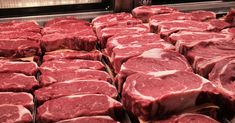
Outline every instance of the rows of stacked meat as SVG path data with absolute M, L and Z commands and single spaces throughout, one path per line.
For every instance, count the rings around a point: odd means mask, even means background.
M 235 72 L 235 39 L 235 12 L 233 8 L 223 19 L 216 19 L 216 13 L 205 11 L 196 11 L 188 13 L 184 13 L 172 8 L 164 6 L 143 6 L 135 8 L 131 13 L 116 13 L 98 16 L 91 23 L 72 17 L 56 18 L 47 22 L 41 28 L 35 21 L 13 22 L 0 23 L 0 91 L 0 122 L 40 122 L 45 123 L 49 122 L 70 123 L 112 123 L 123 122 L 125 109 L 134 122 L 150 122 L 154 123 L 169 122 L 175 123 L 180 122 L 210 122 L 214 123 L 221 122 L 229 122 L 235 115 L 235 88 L 234 84 Z M 120 102 L 117 100 L 120 93 Z M 110 67 L 112 72 L 108 71 Z

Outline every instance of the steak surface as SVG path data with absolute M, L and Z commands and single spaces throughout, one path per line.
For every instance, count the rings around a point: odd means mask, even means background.
M 103 54 L 99 51 L 97 50 L 89 51 L 91 52 L 84 51 L 68 50 L 58 50 L 56 51 L 48 52 L 47 51 L 43 57 L 43 62 L 48 61 L 54 60 L 69 59 L 77 59 L 92 60 L 96 60 L 101 61 L 102 55 Z
M 151 5 L 153 6 L 140 6 L 133 9 L 132 12 L 133 16 L 140 19 L 144 22 L 148 22 L 148 20 L 151 16 L 161 14 L 169 13 L 177 11 L 175 8 L 172 8 L 165 6 Z
M 209 81 L 191 72 L 173 70 L 169 71 L 151 72 L 145 74 L 141 73 L 132 74 L 132 75 L 128 77 L 124 85 L 122 93 L 122 102 L 125 109 L 131 112 L 136 116 L 144 120 L 148 121 L 148 120 L 157 118 L 157 119 L 172 113 L 179 112 L 185 109 L 196 105 L 197 98 L 201 94 L 199 93 L 217 94 L 218 91 L 214 88 L 217 88 Z
M 44 27 L 48 27 L 58 25 L 58 26 L 61 25 L 71 23 L 79 23 L 77 22 L 81 23 L 84 23 L 85 25 L 90 24 L 86 21 L 82 20 L 75 18 L 77 17 L 71 16 L 66 16 L 64 17 L 58 17 L 48 21 L 45 23 Z
M 86 116 L 107 115 L 112 117 L 113 118 L 117 118 L 116 114 L 121 115 L 122 109 L 122 104 L 119 102 L 115 100 L 110 97 L 104 95 L 94 94 L 87 94 L 85 95 L 75 95 L 63 97 L 57 99 L 51 100 L 46 102 L 37 109 L 37 121 L 45 123 L 52 122 L 79 117 Z
M 23 91 L 30 92 L 32 91 L 39 86 L 39 84 L 35 77 L 33 76 L 27 76 L 23 74 L 19 73 L 0 73 L 0 91 L 6 91 L 21 92 Z
M 141 55 L 128 59 L 125 63 L 122 64 L 121 69 L 116 77 L 117 80 L 115 81 L 119 91 L 120 92 L 122 88 L 122 86 L 126 78 L 127 77 L 132 74 L 137 73 L 142 73 L 157 72 L 169 70 L 180 70 L 185 71 L 192 72 L 192 68 L 191 67 L 187 62 L 186 58 L 177 52 L 169 50 L 156 49 L 152 49 L 142 53 Z
M 72 71 L 68 69 L 63 69 L 65 70 L 57 70 L 52 72 L 50 71 L 45 71 L 41 74 L 40 79 L 40 84 L 44 86 L 46 86 L 54 83 L 66 81 L 71 80 L 100 80 L 107 81 L 111 83 L 112 81 L 110 76 L 109 75 L 109 74 L 104 71 L 95 70 L 87 69 L 79 69 Z
M 36 75 L 37 71 L 38 71 L 38 65 L 34 62 L 30 62 L 18 61 L 4 60 L 0 60 L 0 73 L 22 73 L 28 75 Z
M 58 83 L 55 83 L 46 87 L 41 88 L 35 91 L 34 93 L 36 98 L 39 103 L 42 103 L 46 101 L 64 96 L 74 95 L 93 94 L 103 94 L 113 98 L 116 98 L 118 94 L 117 95 L 117 91 L 115 87 L 109 83 L 105 81 L 93 80 L 72 80 L 70 81 L 66 81 Z
M 40 72 L 45 73 L 43 72 L 49 71 L 51 72 L 61 70 L 65 70 L 63 69 L 69 70 L 86 69 L 101 70 L 105 70 L 105 68 L 103 64 L 99 61 L 85 60 L 78 59 L 74 59 L 68 60 L 63 59 L 61 60 L 55 60 L 44 62 L 41 64 L 40 68 Z
M 19 105 L 3 104 L 4 105 L 0 105 L 0 122 L 3 123 L 28 123 L 32 122 L 33 119 L 31 114 L 30 111 L 23 107 L 24 106 Z
M 193 11 L 189 13 L 194 17 L 191 19 L 198 21 L 204 21 L 212 19 L 216 19 L 216 13 L 215 13 L 211 11 L 197 10 L 198 11 Z
M 170 118 L 165 120 L 157 121 L 149 122 L 152 123 L 200 123 L 198 122 L 207 123 L 219 123 L 219 122 L 205 115 L 199 114 L 189 113 L 185 113 L 177 116 L 174 116 Z
M 0 105 L 6 104 L 19 105 L 23 106 L 28 109 L 28 110 L 33 111 L 34 107 L 33 95 L 29 93 L 21 92 L 16 93 L 14 92 L 0 92 Z
M 85 117 L 81 117 L 65 120 L 63 120 L 55 123 L 118 123 L 120 122 L 116 121 L 110 117 L 108 116 L 83 116 Z

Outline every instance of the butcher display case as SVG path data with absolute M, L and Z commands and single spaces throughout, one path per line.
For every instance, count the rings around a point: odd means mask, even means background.
M 98 16 L 107 14 L 112 13 L 127 12 L 132 12 L 133 9 L 139 6 L 144 5 L 148 6 L 153 5 L 162 5 L 170 7 L 175 10 L 178 10 L 184 12 L 188 12 L 198 10 L 213 11 L 216 15 L 213 19 L 219 18 L 225 15 L 231 8 L 235 8 L 235 1 L 231 0 L 168 0 L 161 0 L 163 1 L 155 0 L 0 0 L 0 22 L 17 21 L 27 21 L 34 26 L 36 23 L 37 34 L 40 36 L 54 33 L 52 28 L 45 26 L 45 23 L 52 19 L 60 17 L 64 17 L 69 20 L 74 21 L 73 17 L 77 17 L 75 20 L 77 24 L 77 18 L 89 21 L 87 22 L 79 20 L 82 24 L 81 28 L 89 28 L 93 35 L 91 35 L 95 37 L 92 49 L 86 51 L 90 52 L 94 50 L 98 51 L 101 54 L 100 57 L 101 60 L 97 60 L 105 66 L 104 71 L 108 73 L 111 77 L 111 81 L 117 81 L 113 77 L 119 72 L 115 72 L 110 59 L 106 55 L 103 47 L 99 44 L 100 38 L 96 33 L 105 28 L 108 24 L 103 27 L 97 28 L 92 27 L 89 22 L 91 21 Z M 45 61 L 42 60 L 46 53 L 57 52 L 64 52 L 68 49 L 64 48 L 53 50 L 47 52 L 45 48 L 43 49 L 40 43 L 41 39 L 40 39 L 38 47 L 42 49 L 42 54 L 40 50 L 39 51 L 37 59 L 34 57 L 32 61 L 38 60 L 38 65 Z M 122 123 L 139 123 L 137 122 L 146 123 L 143 121 L 129 112 L 124 112 L 123 119 Z M 143 20 L 139 19 L 139 21 L 135 21 L 131 14 L 125 13 L 124 16 L 131 16 L 129 19 L 133 19 L 133 22 L 137 22 L 136 26 L 141 23 L 141 28 L 145 29 L 144 32 L 149 32 L 149 25 L 145 23 L 143 25 Z M 41 104 L 37 104 L 34 97 L 35 104 L 34 110 L 32 111 L 34 118 L 33 122 L 36 122 L 36 109 Z M 191 71 L 191 67 L 189 67 L 190 74 L 197 79 L 201 79 Z M 115 100 L 121 104 L 121 96 L 120 92 Z M 206 104 L 207 107 L 212 108 L 218 110 L 218 107 L 214 105 Z M 60 35 L 55 35 L 53 40 L 58 38 L 59 41 Z M 41 73 L 37 73 L 36 76 L 38 81 Z M 153 37 L 160 40 L 161 40 L 165 37 Z M 113 86 L 117 86 L 115 82 L 112 82 Z M 85 34 L 81 33 L 85 37 L 90 37 Z M 49 45 L 57 45 L 56 43 L 52 43 Z M 62 38 L 68 36 L 69 35 L 63 35 Z M 176 47 L 171 47 L 168 49 L 173 49 Z M 35 22 L 27 20 L 33 20 L 37 22 Z M 120 31 L 125 27 L 121 27 Z M 188 109 L 191 111 L 196 109 Z M 61 46 L 67 43 L 62 43 Z M 54 29 L 59 28 L 55 26 Z M 208 29 L 207 32 L 212 31 Z M 186 60 L 186 58 L 182 58 L 183 60 Z M 125 23 L 129 23 L 126 20 Z M 77 31 L 76 29 L 71 31 Z M 60 31 L 58 34 L 62 34 Z M 200 106 L 195 108 L 201 108 Z M 113 26 L 112 23 L 109 25 Z M 68 40 L 66 38 L 65 42 Z M 52 29 L 52 33 L 50 32 Z

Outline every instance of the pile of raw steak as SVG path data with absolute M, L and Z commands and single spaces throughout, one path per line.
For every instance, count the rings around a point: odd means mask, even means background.
M 210 122 L 214 123 L 232 121 L 235 115 L 235 66 L 235 27 L 234 8 L 221 19 L 216 19 L 216 13 L 205 11 L 195 11 L 188 13 L 179 12 L 178 10 L 164 6 L 141 6 L 136 8 L 131 13 L 115 13 L 99 16 L 93 19 L 91 23 L 72 17 L 66 17 L 56 18 L 47 22 L 41 27 L 34 21 L 16 22 L 16 21 L 0 23 L 0 99 L 0 122 L 28 122 L 49 123 L 53 122 L 64 123 L 113 123 L 124 122 L 125 109 L 133 122 L 166 123 Z M 119 100 L 118 92 L 121 96 Z

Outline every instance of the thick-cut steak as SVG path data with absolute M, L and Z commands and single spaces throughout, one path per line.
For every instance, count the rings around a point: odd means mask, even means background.
M 194 17 L 191 19 L 198 21 L 205 21 L 211 19 L 216 19 L 216 13 L 215 13 L 211 11 L 197 10 L 199 11 L 192 11 L 190 14 Z
M 58 26 L 61 25 L 71 23 L 79 23 L 77 22 L 82 23 L 86 25 L 89 24 L 87 21 L 81 20 L 76 18 L 72 16 L 67 16 L 65 17 L 61 17 L 55 18 L 46 22 L 44 26 L 44 27 L 48 27 L 58 25 Z
M 92 60 L 96 60 L 101 61 L 102 55 L 103 54 L 99 51 L 97 50 L 89 51 L 91 52 L 83 51 L 67 50 L 58 50 L 56 51 L 50 52 L 46 52 L 44 56 L 43 57 L 43 62 L 48 61 L 54 60 L 69 59 L 77 59 Z
M 122 88 L 122 86 L 127 76 L 128 76 L 135 73 L 143 73 L 156 72 L 168 70 L 179 70 L 192 72 L 192 69 L 188 63 L 184 56 L 181 55 L 177 52 L 169 50 L 156 49 L 152 49 L 144 52 L 140 55 L 139 56 L 128 59 L 125 63 L 122 64 L 121 69 L 117 76 L 116 77 L 117 81 L 116 85 L 117 85 L 119 92 Z
M 45 72 L 47 71 L 50 72 L 61 70 L 71 70 L 84 69 L 102 70 L 105 70 L 105 68 L 103 64 L 99 61 L 85 60 L 78 59 L 74 59 L 68 60 L 63 59 L 61 60 L 56 60 L 44 62 L 42 64 L 40 67 L 40 72 L 44 73 Z
M 197 73 L 207 78 L 214 65 L 218 62 L 226 58 L 235 57 L 235 41 L 229 41 L 225 42 L 202 42 L 199 44 L 193 47 L 187 52 L 186 57 L 192 65 L 192 66 L 196 73 Z
M 93 80 L 70 80 L 72 81 L 68 81 L 57 83 L 55 83 L 46 87 L 41 88 L 35 91 L 34 93 L 38 102 L 41 103 L 46 101 L 49 100 L 64 96 L 74 95 L 93 94 L 103 94 L 109 96 L 113 98 L 116 98 L 118 94 L 117 95 L 117 91 L 115 87 L 109 83 L 105 81 Z
M 176 11 L 176 9 L 165 6 L 151 5 L 153 6 L 143 6 L 137 7 L 132 10 L 132 13 L 134 17 L 139 18 L 144 22 L 148 22 L 148 20 L 151 16 L 155 15 L 160 14 L 170 13 Z
M 117 115 L 121 115 L 122 109 L 122 104 L 119 102 L 115 100 L 110 97 L 104 95 L 94 94 L 88 94 L 84 95 L 75 95 L 63 97 L 45 102 L 45 103 L 38 108 L 37 112 L 37 120 L 44 123 L 60 121 L 61 120 L 69 119 L 77 117 L 85 116 L 106 115 L 110 116 L 114 118 L 117 118 L 116 114 Z
M 105 51 L 108 56 L 112 56 L 111 55 L 113 51 L 113 48 L 118 47 L 126 47 L 134 45 L 142 45 L 158 43 L 159 42 L 164 40 L 162 39 L 161 39 L 159 35 L 152 33 L 140 33 L 138 34 L 130 34 L 122 35 L 124 34 L 114 36 L 108 39 Z
M 95 30 L 97 32 L 102 29 L 106 27 L 116 26 L 117 25 L 122 25 L 124 26 L 129 25 L 133 25 L 140 24 L 143 22 L 140 20 L 135 18 L 134 19 L 130 13 L 126 13 L 122 12 L 123 13 L 115 13 L 103 15 L 101 15 L 93 19 L 91 23 L 92 23 L 93 27 Z
M 85 117 L 71 118 L 73 119 L 63 120 L 55 123 L 118 123 L 120 122 L 116 121 L 110 117 L 108 116 L 83 116 Z
M 25 39 L 10 39 L 12 40 L 6 39 L 0 39 L 0 56 L 3 57 L 28 57 L 32 56 L 39 55 L 41 54 L 40 43 L 41 42 L 33 40 Z
M 0 23 L 0 32 L 15 31 L 13 32 L 18 31 L 33 32 L 35 32 L 40 33 L 40 29 L 41 30 L 39 25 L 38 25 L 36 21 L 12 21 L 10 22 Z
M 38 82 L 34 76 L 27 76 L 23 74 L 19 73 L 0 73 L 0 91 L 8 91 L 19 92 L 26 91 L 26 92 L 33 91 L 37 86 L 38 88 L 39 83 Z
M 42 36 L 41 35 L 40 33 L 31 32 L 17 31 L 9 31 L 5 32 L 0 32 L 0 39 L 10 40 L 9 41 L 12 39 L 26 39 L 31 40 L 40 41 Z
M 196 21 L 190 20 L 175 20 L 171 21 L 167 21 L 159 22 L 159 23 L 157 27 L 155 27 L 151 26 L 156 29 L 150 29 L 152 30 L 156 30 L 155 34 L 156 33 L 158 33 L 164 38 L 175 32 L 184 30 L 191 31 L 206 31 L 213 30 L 214 28 L 213 26 L 208 23 Z
M 204 93 L 217 94 L 218 90 L 215 90 L 215 86 L 209 81 L 191 72 L 180 71 L 174 70 L 169 71 L 151 72 L 145 74 L 141 73 L 131 74 L 127 79 L 124 85 L 122 93 L 122 101 L 125 109 L 131 112 L 136 116 L 144 120 L 149 120 L 155 118 L 160 118 L 165 115 L 180 111 L 190 107 L 195 106 L 198 97 L 200 93 Z
M 32 122 L 33 119 L 31 114 L 30 111 L 23 107 L 24 106 L 19 105 L 3 104 L 4 105 L 0 105 L 0 122 L 3 123 L 28 123 Z
M 169 41 L 174 44 L 176 44 L 176 50 L 183 54 L 186 54 L 189 49 L 198 44 L 202 42 L 222 42 L 231 41 L 233 38 L 233 36 L 229 34 L 218 33 L 214 32 L 199 32 L 183 31 L 179 31 L 181 32 L 174 33 L 169 36 L 168 41 Z
M 185 113 L 177 116 L 173 116 L 170 118 L 165 120 L 155 121 L 149 122 L 152 123 L 219 123 L 219 122 L 205 115 L 199 114 L 187 113 Z
M 142 24 L 137 24 L 139 25 L 130 25 L 126 26 L 120 25 L 109 27 L 107 27 L 103 29 L 98 32 L 97 33 L 98 38 L 100 42 L 101 47 L 104 48 L 105 48 L 108 38 L 109 38 L 115 35 L 122 34 L 124 35 L 125 34 L 143 33 L 147 33 L 149 32 L 149 28 L 146 26 Z
M 41 85 L 48 85 L 54 83 L 66 81 L 71 80 L 102 80 L 110 82 L 112 81 L 110 76 L 109 75 L 109 74 L 104 71 L 95 70 L 87 69 L 80 69 L 76 70 L 72 70 L 74 71 L 68 70 L 57 70 L 52 72 L 50 71 L 44 71 L 40 77 L 40 81 Z
M 18 61 L 4 60 L 0 60 L 0 73 L 22 73 L 28 75 L 36 75 L 36 73 L 38 69 L 38 65 L 34 62 L 30 62 Z
M 0 92 L 0 105 L 7 104 L 17 105 L 21 105 L 30 110 L 31 111 L 33 111 L 34 107 L 33 95 L 29 93 L 21 92 L 16 93 L 12 92 Z
M 126 47 L 115 47 L 113 50 L 113 52 L 111 56 L 111 61 L 115 70 L 116 73 L 118 73 L 120 69 L 122 63 L 123 63 L 127 60 L 132 57 L 137 56 L 144 52 L 145 51 L 155 48 L 165 49 L 169 49 L 170 50 L 175 48 L 174 46 L 166 42 L 162 41 L 158 42 L 152 44 L 140 45 L 138 44 Z

